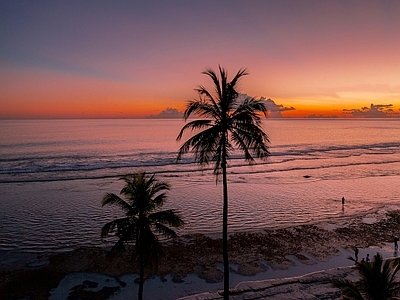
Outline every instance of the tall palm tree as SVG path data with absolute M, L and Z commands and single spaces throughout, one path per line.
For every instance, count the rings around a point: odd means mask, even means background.
M 102 227 L 101 232 L 101 238 L 105 237 L 115 231 L 118 240 L 111 250 L 112 252 L 118 250 L 125 250 L 125 245 L 132 242 L 134 243 L 139 264 L 139 284 L 138 299 L 141 300 L 143 296 L 144 274 L 145 265 L 154 262 L 158 262 L 159 257 L 164 253 L 163 248 L 158 238 L 160 234 L 165 237 L 170 238 L 174 238 L 178 236 L 172 227 L 177 228 L 183 226 L 184 223 L 179 213 L 173 210 L 160 210 L 167 198 L 166 193 L 169 188 L 169 184 L 157 180 L 154 175 L 150 176 L 143 172 L 135 174 L 126 175 L 121 178 L 125 181 L 125 185 L 120 193 L 127 199 L 124 200 L 115 194 L 108 193 L 103 197 L 102 206 L 109 205 L 115 205 L 122 209 L 126 216 L 109 222 Z
M 347 300 L 353 299 L 356 300 L 376 300 L 399 299 L 400 287 L 400 283 L 396 281 L 396 275 L 400 270 L 400 266 L 399 259 L 383 261 L 381 254 L 377 253 L 374 257 L 372 263 L 360 262 L 355 261 L 355 259 L 351 258 L 355 263 L 361 279 L 357 283 L 346 279 L 333 280 L 333 285 L 341 290 L 342 294 L 342 299 Z
M 261 121 L 261 115 L 266 116 L 267 112 L 264 102 L 250 97 L 240 98 L 237 89 L 239 79 L 248 74 L 245 69 L 240 69 L 231 81 L 228 81 L 227 71 L 219 66 L 219 77 L 211 68 L 202 73 L 209 76 L 212 80 L 215 88 L 213 92 L 208 91 L 205 87 L 200 85 L 196 90 L 199 96 L 198 100 L 188 101 L 184 115 L 185 122 L 192 115 L 202 118 L 186 123 L 177 137 L 177 141 L 181 140 L 185 130 L 198 131 L 180 147 L 177 159 L 179 161 L 186 152 L 193 151 L 195 160 L 202 166 L 206 165 L 211 161 L 215 162 L 214 171 L 218 183 L 218 177 L 222 171 L 223 194 L 223 250 L 224 272 L 224 298 L 229 299 L 229 272 L 228 249 L 228 198 L 227 175 L 227 161 L 231 153 L 236 149 L 242 150 L 245 160 L 250 163 L 254 162 L 253 156 L 263 159 L 267 158 L 269 154 L 268 148 L 269 138 L 263 131 Z

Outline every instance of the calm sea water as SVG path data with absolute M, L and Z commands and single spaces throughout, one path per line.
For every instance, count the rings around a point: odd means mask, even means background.
M 174 140 L 184 124 L 182 120 L 1 120 L 0 128 L 0 254 L 12 252 L 35 253 L 66 251 L 82 246 L 107 244 L 99 238 L 100 229 L 105 222 L 121 215 L 120 211 L 108 207 L 102 208 L 100 203 L 103 195 L 107 192 L 119 193 L 124 183 L 118 179 L 121 175 L 143 170 L 157 173 L 159 178 L 170 183 L 171 189 L 166 207 L 180 209 L 187 224 L 180 233 L 203 233 L 212 234 L 221 232 L 222 184 L 217 185 L 211 169 L 200 170 L 189 153 L 180 164 L 176 164 L 176 157 L 180 144 Z M 233 155 L 229 163 L 229 232 L 243 230 L 257 230 L 319 221 L 334 218 L 349 217 L 368 212 L 386 205 L 400 204 L 400 120 L 367 119 L 361 120 L 326 119 L 278 120 L 270 119 L 265 121 L 264 126 L 271 139 L 271 156 L 268 162 L 251 166 L 245 165 L 239 154 Z M 341 199 L 344 195 L 347 204 L 342 210 Z

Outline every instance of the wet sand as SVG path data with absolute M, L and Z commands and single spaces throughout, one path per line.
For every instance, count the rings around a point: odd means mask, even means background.
M 252 276 L 265 272 L 269 269 L 282 269 L 289 268 L 293 263 L 293 257 L 305 265 L 316 263 L 309 257 L 311 256 L 322 262 L 339 253 L 343 249 L 347 249 L 352 253 L 355 246 L 362 248 L 385 245 L 393 240 L 393 235 L 400 235 L 400 210 L 391 210 L 390 207 L 365 216 L 360 216 L 349 219 L 339 219 L 312 225 L 306 225 L 255 232 L 246 232 L 231 234 L 229 242 L 229 251 L 230 263 L 236 266 L 234 272 L 243 276 Z M 58 286 L 61 280 L 69 274 L 84 272 L 108 275 L 117 279 L 139 271 L 136 262 L 128 252 L 115 256 L 107 256 L 107 249 L 95 248 L 81 248 L 71 252 L 54 255 L 48 258 L 39 256 L 32 264 L 16 269 L 1 269 L 0 274 L 0 299 L 19 298 L 29 296 L 33 299 L 47 299 L 50 291 Z M 205 282 L 210 284 L 222 282 L 223 276 L 220 266 L 222 262 L 222 240 L 198 234 L 183 237 L 165 244 L 167 255 L 160 261 L 157 270 L 154 266 L 147 269 L 147 277 L 157 275 L 161 278 L 169 278 L 172 282 L 179 283 L 189 274 L 194 274 Z M 118 288 L 103 288 L 95 292 L 88 291 L 83 285 L 73 290 L 70 295 L 72 299 L 107 299 L 112 295 L 118 292 Z

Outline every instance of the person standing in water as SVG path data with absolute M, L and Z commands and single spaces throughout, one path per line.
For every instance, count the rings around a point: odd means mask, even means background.
M 342 205 L 346 204 L 345 203 L 345 199 L 346 198 L 342 197 Z
M 359 250 L 356 246 L 355 249 L 355 258 L 356 262 L 358 262 L 358 258 Z

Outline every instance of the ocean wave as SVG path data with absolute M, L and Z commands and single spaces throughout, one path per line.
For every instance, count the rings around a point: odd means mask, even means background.
M 17 157 L 13 155 L 3 155 L 0 159 L 0 183 L 68 180 L 85 179 L 96 179 L 120 176 L 133 170 L 147 170 L 151 172 L 176 174 L 212 170 L 214 165 L 200 169 L 194 161 L 192 156 L 188 153 L 178 164 L 176 160 L 176 152 L 149 151 L 140 151 L 128 153 L 118 153 L 111 155 L 100 155 L 94 156 L 83 153 L 68 154 L 64 153 L 50 153 L 45 156 L 36 156 L 32 154 L 25 156 Z M 400 143 L 396 142 L 377 144 L 379 143 L 352 145 L 331 145 L 325 146 L 309 144 L 277 146 L 271 148 L 271 154 L 267 162 L 259 162 L 253 166 L 259 167 L 244 170 L 241 168 L 249 165 L 244 163 L 242 155 L 236 151 L 232 153 L 229 162 L 230 172 L 241 174 L 250 174 L 322 169 L 340 167 L 390 164 L 400 162 Z
M 0 183 L 46 182 L 55 181 L 78 180 L 87 180 L 113 178 L 117 178 L 127 174 L 143 170 L 152 173 L 162 174 L 167 177 L 180 177 L 189 180 L 188 177 L 199 175 L 205 172 L 212 172 L 213 168 L 209 167 L 200 169 L 197 165 L 192 164 L 182 165 L 177 164 L 168 168 L 151 165 L 147 167 L 141 166 L 119 167 L 115 166 L 110 168 L 88 169 L 81 169 L 78 171 L 70 170 L 66 171 L 60 170 L 54 171 L 32 172 L 24 172 L 11 174 L 0 174 Z M 395 164 L 400 164 L 400 159 L 393 159 L 393 160 L 369 162 L 332 163 L 324 165 L 304 166 L 293 166 L 279 167 L 266 163 L 251 166 L 245 165 L 239 165 L 228 167 L 228 172 L 231 174 L 246 176 L 246 175 L 267 174 L 270 176 L 277 173 L 304 171 L 310 172 L 325 169 L 327 170 L 337 168 L 375 166 L 388 166 Z M 400 169 L 389 167 L 384 172 L 365 173 L 359 174 L 360 177 L 394 175 L 400 175 Z M 334 179 L 335 173 L 331 173 L 328 179 Z M 345 176 L 352 176 L 349 173 Z

